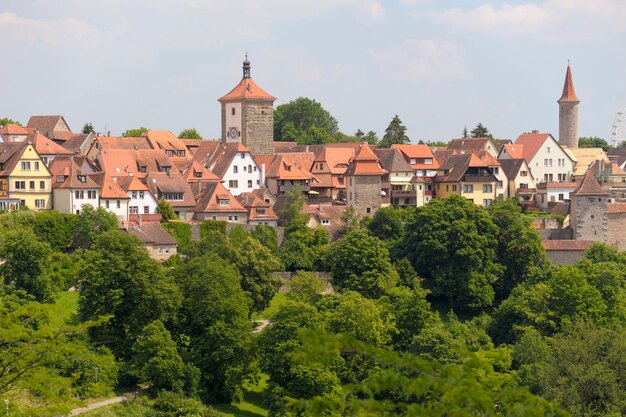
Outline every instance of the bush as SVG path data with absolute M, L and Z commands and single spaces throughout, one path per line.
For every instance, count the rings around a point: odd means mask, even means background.
M 203 238 L 207 236 L 210 232 L 215 231 L 219 232 L 225 235 L 226 231 L 227 221 L 205 220 L 200 225 L 200 237 Z
M 171 234 L 177 242 L 179 251 L 186 252 L 192 239 L 192 234 L 191 225 L 187 223 L 177 222 L 166 222 L 161 224 L 163 228 Z

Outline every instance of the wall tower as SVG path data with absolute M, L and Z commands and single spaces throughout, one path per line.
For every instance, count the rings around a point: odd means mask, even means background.
M 571 148 L 578 148 L 578 124 L 579 120 L 578 113 L 578 106 L 580 102 L 576 95 L 569 62 L 568 65 L 562 94 L 561 98 L 557 101 L 559 105 L 559 144 Z

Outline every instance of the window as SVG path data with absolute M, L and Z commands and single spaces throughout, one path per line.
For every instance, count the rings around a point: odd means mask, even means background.
M 158 254 L 161 255 L 162 253 L 162 247 L 158 247 Z
M 559 193 L 558 196 L 558 200 L 560 201 L 564 201 L 564 195 L 563 193 Z
M 40 165 L 38 161 L 35 161 L 34 164 L 34 169 L 35 171 L 39 171 L 39 165 Z
M 483 192 L 490 192 L 494 191 L 492 189 L 492 184 L 483 184 Z
M 558 181 L 561 182 L 565 182 L 566 180 L 566 174 L 564 173 L 559 173 L 558 176 Z
M 328 219 L 322 219 L 321 222 L 322 225 L 330 225 L 330 220 Z
M 520 176 L 524 177 L 528 175 L 527 171 L 520 171 Z
M 121 207 L 121 203 L 120 200 L 116 200 L 116 207 L 119 209 Z
M 234 174 L 238 173 L 238 166 L 233 166 L 233 173 L 236 173 Z
M 546 150 L 549 155 L 550 152 L 550 147 L 547 147 Z
M 40 190 L 45 190 L 46 186 L 45 181 L 40 181 L 39 186 Z
M 257 209 L 257 214 L 261 216 L 263 216 L 267 213 L 266 212 L 264 208 L 261 208 Z
M 248 172 L 250 172 L 251 174 L 252 170 L 252 165 L 248 165 Z
M 168 248 L 165 249 L 165 254 L 168 255 L 169 255 L 170 251 L 170 249 Z
M 240 153 L 240 155 L 241 159 L 245 159 L 245 153 L 241 152 L 243 153 Z
M 369 207 L 366 208 L 366 213 L 369 214 L 371 213 L 371 208 Z
M 218 202 L 219 200 L 219 205 L 225 206 L 229 204 L 229 200 L 227 199 L 219 199 Z
M 110 202 L 109 200 L 105 200 L 105 206 L 108 210 L 110 207 Z
M 29 189 L 31 190 L 35 190 L 35 181 L 29 181 Z
M 236 214 L 234 217 L 235 222 L 236 221 L 238 221 L 238 217 Z
M 24 170 L 28 170 L 32 169 L 30 167 L 30 162 L 23 162 L 25 161 L 21 162 L 21 169 Z
M 186 156 L 185 155 L 185 151 L 183 150 L 178 150 L 177 152 L 177 156 L 182 157 Z
M 35 202 L 35 207 L 38 208 L 45 208 L 45 200 L 43 199 L 36 199 Z
M 217 216 L 212 216 L 212 220 L 217 220 Z
M 61 175 L 58 175 L 56 178 L 57 183 L 61 183 L 64 182 L 65 177 Z
M 232 216 L 228 216 L 228 221 L 232 221 Z
M 183 193 L 164 193 L 164 196 L 166 200 L 180 201 L 183 200 L 184 196 Z
M 450 191 L 449 190 L 449 185 L 446 184 L 446 192 Z
M 483 199 L 483 206 L 490 206 L 488 205 L 492 204 L 493 200 L 491 199 Z
M 86 176 L 84 175 L 78 175 L 78 181 L 82 183 L 85 183 L 86 181 Z
M 238 180 L 229 180 L 229 188 L 238 188 Z
M 174 156 L 174 151 L 172 150 L 167 150 L 165 151 L 167 156 Z
M 130 206 L 129 209 L 129 214 L 138 214 L 138 206 Z
M 77 189 L 75 192 L 75 199 L 80 199 L 80 193 Z
M 91 199 L 96 199 L 97 197 L 97 192 L 94 190 L 88 190 L 88 198 Z
M 463 192 L 466 193 L 472 193 L 473 191 L 473 185 L 471 184 L 464 184 L 463 187 Z
M 498 181 L 497 187 L 499 188 L 503 188 L 503 181 Z
M 142 199 L 143 199 L 145 194 L 144 195 L 144 191 L 140 191 L 139 194 L 139 198 Z
M 252 180 L 248 180 L 248 188 L 252 188 L 253 186 L 253 182 Z
M 493 171 L 495 175 L 499 174 L 499 167 L 494 167 Z
M 236 114 L 236 110 L 235 107 L 232 107 L 231 110 L 231 115 L 235 116 L 234 115 Z
M 255 172 L 257 171 L 257 167 L 255 165 L 253 168 L 254 173 Z
M 146 173 L 147 172 L 147 168 L 146 166 L 142 166 L 141 165 L 140 170 L 142 173 Z
M 149 206 L 145 206 L 143 207 L 144 211 L 143 210 L 144 214 L 149 214 Z
M 136 191 L 132 191 L 131 194 L 132 198 L 135 199 L 137 198 L 137 193 Z
M 352 186 L 352 178 L 349 178 L 349 185 Z

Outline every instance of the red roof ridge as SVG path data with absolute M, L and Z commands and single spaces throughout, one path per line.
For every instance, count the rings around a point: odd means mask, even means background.
M 590 170 L 588 170 L 580 185 L 572 194 L 579 195 L 590 195 L 607 196 L 610 194 L 605 190 L 604 190 L 596 179 L 593 175 Z

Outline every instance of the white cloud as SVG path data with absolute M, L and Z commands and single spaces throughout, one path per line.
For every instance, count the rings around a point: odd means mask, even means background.
M 24 46 L 36 43 L 41 43 L 49 45 L 58 45 L 63 42 L 66 47 L 79 46 L 87 46 L 92 45 L 97 40 L 98 34 L 97 28 L 81 20 L 67 18 L 55 20 L 31 19 L 18 16 L 16 13 L 8 12 L 2 12 L 0 15 L 0 39 L 17 43 Z
M 464 58 L 453 43 L 431 40 L 407 40 L 401 44 L 384 50 L 374 50 L 371 54 L 374 61 L 388 76 L 398 80 L 418 81 L 444 79 L 456 79 L 464 77 L 467 72 L 464 65 Z
M 534 35 L 541 38 L 560 39 L 569 39 L 590 37 L 596 38 L 608 32 L 617 31 L 623 31 L 626 27 L 622 24 L 626 18 L 626 3 L 622 0 L 548 0 L 538 3 L 531 2 L 513 5 L 505 3 L 500 5 L 489 3 L 471 9 L 453 8 L 416 13 L 419 18 L 427 18 L 437 23 L 443 24 L 460 29 L 488 33 Z

